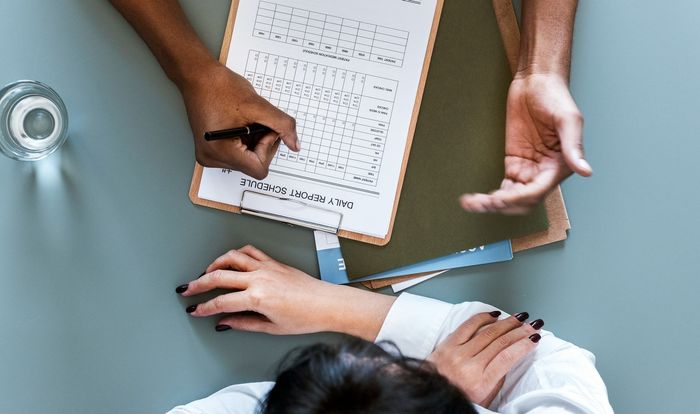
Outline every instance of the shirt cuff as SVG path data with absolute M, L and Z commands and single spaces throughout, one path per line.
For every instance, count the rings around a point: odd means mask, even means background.
M 379 332 L 376 342 L 387 342 L 395 344 L 403 355 L 411 358 L 424 359 L 434 350 L 442 328 L 454 305 L 437 300 L 404 293 L 395 300 Z

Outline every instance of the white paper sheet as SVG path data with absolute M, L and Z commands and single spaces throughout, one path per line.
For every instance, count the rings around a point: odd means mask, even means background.
M 243 191 L 250 190 L 296 200 L 343 213 L 341 229 L 384 238 L 388 234 L 404 153 L 436 7 L 436 0 L 353 0 L 289 0 L 271 1 L 241 0 L 238 11 L 228 58 L 227 66 L 247 78 L 261 95 L 296 119 L 302 148 L 301 153 L 294 153 L 282 144 L 271 166 L 268 178 L 259 182 L 237 171 L 205 168 L 198 197 L 238 206 Z
M 397 293 L 419 284 L 447 272 L 448 271 L 443 271 L 419 277 L 405 281 L 396 283 L 391 285 L 393 292 Z

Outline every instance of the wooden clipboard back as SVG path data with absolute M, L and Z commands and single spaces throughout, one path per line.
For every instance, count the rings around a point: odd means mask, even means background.
M 391 238 L 410 153 L 428 73 L 442 10 L 445 0 L 437 0 L 436 8 L 421 75 L 417 92 L 401 167 L 401 173 L 398 182 L 388 234 L 383 238 L 342 230 L 338 232 L 337 236 L 370 244 L 382 246 L 388 244 Z M 189 198 L 194 204 L 240 214 L 242 209 L 238 206 L 217 202 L 200 198 L 199 193 L 200 185 L 203 173 L 203 166 L 196 162 L 189 193 Z M 235 21 L 240 0 L 232 0 L 219 61 L 225 65 L 228 59 L 228 55 L 232 38 Z

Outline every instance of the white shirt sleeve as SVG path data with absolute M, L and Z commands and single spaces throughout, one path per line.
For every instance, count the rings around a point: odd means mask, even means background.
M 168 414 L 251 414 L 256 413 L 260 402 L 265 398 L 274 385 L 274 382 L 261 382 L 257 383 L 241 384 L 231 386 L 221 390 L 210 396 L 203 399 L 192 402 L 186 405 L 173 408 Z
M 613 412 L 608 400 L 606 387 L 596 369 L 594 356 L 589 352 L 554 336 L 551 332 L 541 331 L 542 339 L 535 350 L 515 366 L 508 373 L 503 387 L 489 408 L 492 412 L 478 406 L 480 413 L 496 412 L 504 414 L 562 414 L 566 413 L 607 414 Z M 467 302 L 456 305 L 404 293 L 395 302 L 388 314 L 377 338 L 377 342 L 387 341 L 395 344 L 404 355 L 424 360 L 434 349 L 441 342 L 463 322 L 478 313 L 498 310 L 494 307 L 478 302 Z M 504 313 L 501 318 L 509 317 Z
M 542 338 L 536 349 L 507 374 L 503 387 L 489 408 L 477 407 L 477 412 L 484 414 L 608 414 L 613 412 L 608 401 L 606 388 L 595 367 L 595 358 L 590 352 L 557 338 L 551 332 L 541 331 Z M 404 355 L 424 360 L 434 349 L 441 342 L 463 322 L 478 313 L 493 311 L 497 308 L 478 302 L 470 302 L 454 305 L 436 300 L 404 293 L 396 301 L 390 310 L 378 335 L 377 342 L 387 341 L 395 344 Z M 173 409 L 168 414 L 250 414 L 255 413 L 259 403 L 275 385 L 271 382 L 234 385 L 205 398 Z M 502 318 L 509 317 L 503 313 Z

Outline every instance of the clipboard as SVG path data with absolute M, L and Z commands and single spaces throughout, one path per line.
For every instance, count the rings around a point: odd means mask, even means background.
M 204 169 L 202 165 L 196 163 L 189 193 L 190 200 L 196 205 L 217 209 L 234 213 L 250 215 L 274 220 L 297 226 L 333 233 L 340 237 L 354 240 L 365 243 L 382 246 L 388 244 L 391 238 L 412 143 L 432 55 L 443 6 L 445 0 L 436 0 L 436 7 L 416 96 L 414 108 L 411 119 L 393 205 L 388 232 L 384 238 L 348 231 L 341 229 L 343 216 L 339 213 L 287 198 L 278 198 L 270 195 L 252 191 L 244 191 L 241 201 L 236 205 L 223 203 L 205 199 L 199 197 L 200 187 Z M 223 42 L 219 60 L 222 64 L 226 64 L 233 34 L 235 22 L 240 0 L 232 0 Z M 271 198 L 277 198 L 278 202 L 274 208 L 262 208 L 263 201 L 269 202 Z

